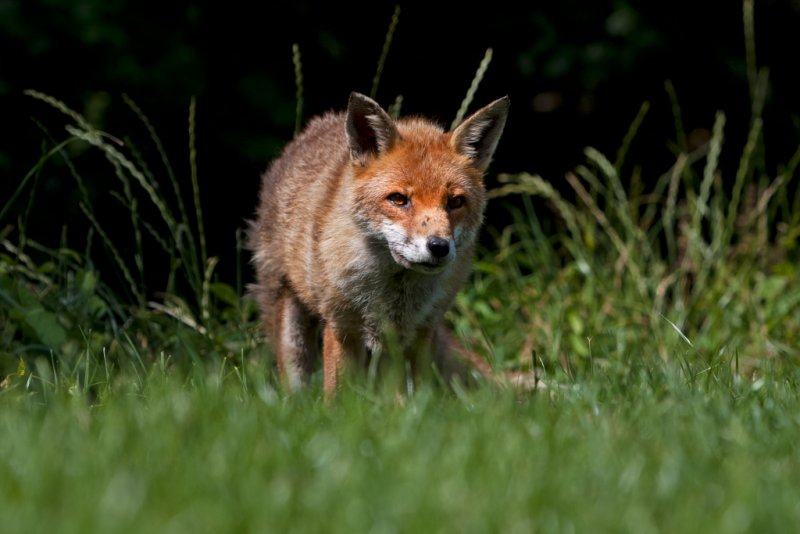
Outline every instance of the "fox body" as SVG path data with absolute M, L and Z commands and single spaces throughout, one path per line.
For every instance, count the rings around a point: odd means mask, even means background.
M 475 113 L 450 133 L 422 117 L 393 120 L 375 101 L 353 92 L 346 113 L 329 113 L 313 119 L 264 174 L 258 211 L 249 238 L 257 279 L 254 289 L 261 311 L 264 329 L 273 346 L 282 380 L 291 391 L 306 383 L 318 351 L 321 330 L 325 396 L 333 394 L 342 371 L 354 362 L 362 365 L 380 352 L 389 332 L 412 368 L 418 370 L 432 362 L 447 380 L 469 373 L 443 326 L 443 315 L 468 275 L 485 204 L 483 177 L 504 127 L 508 109 L 508 98 L 498 100 Z

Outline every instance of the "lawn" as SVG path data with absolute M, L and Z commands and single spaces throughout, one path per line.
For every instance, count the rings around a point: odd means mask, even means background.
M 574 382 L 524 395 L 488 388 L 454 394 L 424 386 L 402 403 L 393 396 L 352 383 L 330 407 L 321 402 L 318 390 L 287 398 L 273 390 L 265 365 L 251 365 L 246 373 L 202 368 L 189 377 L 156 368 L 134 381 L 119 373 L 90 400 L 79 387 L 52 387 L 46 398 L 12 386 L 1 393 L 0 504 L 4 532 L 169 532 L 280 531 L 383 532 L 405 531 L 522 532 L 622 531 L 639 532 L 782 532 L 800 520 L 800 420 L 797 372 L 774 372 L 753 381 L 733 375 L 728 367 L 689 368 L 655 362 L 630 361 Z

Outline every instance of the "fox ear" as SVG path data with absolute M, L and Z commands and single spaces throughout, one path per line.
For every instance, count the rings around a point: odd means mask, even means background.
M 372 99 L 362 94 L 354 92 L 350 95 L 346 116 L 346 132 L 352 160 L 362 165 L 366 164 L 370 157 L 383 153 L 391 148 L 398 135 L 396 127 L 390 116 Z
M 484 172 L 488 168 L 503 130 L 506 120 L 510 103 L 509 98 L 506 96 L 495 101 L 476 112 L 465 120 L 453 131 L 450 143 L 454 150 L 472 159 L 475 167 Z

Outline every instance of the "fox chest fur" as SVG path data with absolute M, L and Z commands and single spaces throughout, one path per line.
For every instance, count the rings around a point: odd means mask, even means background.
M 427 341 L 434 342 L 444 314 L 469 272 L 475 240 L 482 220 L 485 198 L 482 178 L 501 133 L 508 108 L 507 99 L 501 99 L 474 114 L 451 133 L 424 119 L 392 120 L 372 99 L 353 93 L 346 114 L 327 114 L 311 121 L 302 134 L 290 144 L 264 175 L 257 218 L 251 229 L 250 241 L 257 278 L 255 292 L 260 305 L 265 332 L 273 345 L 281 375 L 291 390 L 307 381 L 317 349 L 316 333 L 320 325 L 323 331 L 323 361 L 326 395 L 336 390 L 337 377 L 350 361 L 363 360 L 364 353 L 378 348 L 387 330 L 404 350 L 417 350 Z M 444 353 L 445 347 L 429 347 L 430 352 Z

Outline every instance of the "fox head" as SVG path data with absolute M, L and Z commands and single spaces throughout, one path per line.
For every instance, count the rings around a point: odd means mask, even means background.
M 506 97 L 497 100 L 473 114 L 451 132 L 445 132 L 433 122 L 419 118 L 394 120 L 373 100 L 358 93 L 351 93 L 346 116 L 346 132 L 353 172 L 353 190 L 356 220 L 372 236 L 385 243 L 393 260 L 403 268 L 429 274 L 441 272 L 457 258 L 460 251 L 471 249 L 480 226 L 485 205 L 484 174 L 491 160 L 505 124 L 510 100 Z

